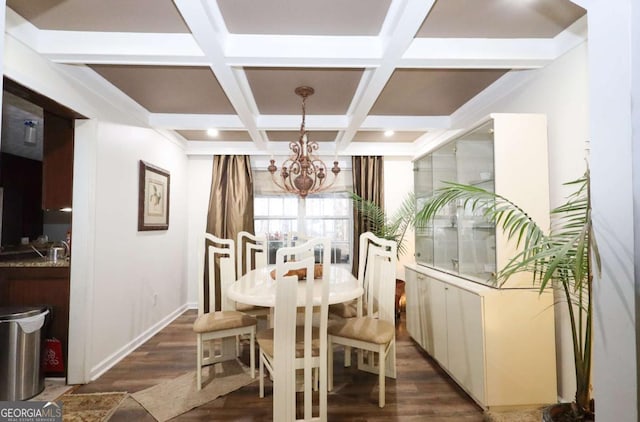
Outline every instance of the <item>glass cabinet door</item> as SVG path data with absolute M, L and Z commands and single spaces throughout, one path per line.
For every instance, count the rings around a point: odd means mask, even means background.
M 495 264 L 496 260 L 495 243 L 495 226 L 484 218 L 482 208 L 472 212 L 470 205 L 464 207 L 460 203 L 457 210 L 458 231 L 459 269 L 460 275 L 485 282 L 492 281 L 495 276 Z M 490 121 L 460 138 L 456 142 L 456 156 L 458 172 L 458 181 L 463 184 L 477 186 L 488 191 L 494 192 L 494 164 L 493 121 Z
M 483 217 L 482 210 L 471 211 L 470 206 L 464 207 L 460 204 L 452 203 L 440 211 L 436 217 L 425 227 L 416 227 L 415 239 L 416 243 L 416 262 L 480 282 L 490 282 L 495 278 L 496 256 L 495 227 Z M 454 182 L 478 186 L 489 191 L 494 191 L 494 181 L 493 120 L 444 145 L 414 162 L 415 189 L 418 211 L 437 189 L 446 186 L 446 182 Z
M 432 195 L 433 189 L 433 176 L 432 155 L 427 155 L 414 162 L 414 188 L 416 199 L 416 205 L 417 209 L 421 209 L 427 199 Z M 433 235 L 433 224 L 430 223 L 424 226 L 415 228 L 415 261 L 424 265 L 433 266 L 434 262 L 433 246 L 434 242 Z
M 453 203 L 441 210 L 433 221 L 434 241 L 434 266 L 443 270 L 457 273 L 459 268 L 458 245 L 457 226 L 458 228 L 456 204 Z M 438 149 L 432 154 L 433 164 L 433 180 L 434 190 L 444 187 L 447 182 L 457 182 L 456 143 L 448 143 Z

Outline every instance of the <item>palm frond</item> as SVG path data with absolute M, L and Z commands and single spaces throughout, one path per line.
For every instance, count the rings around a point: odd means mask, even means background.
M 511 238 L 515 237 L 517 246 L 521 245 L 529 252 L 520 258 L 528 256 L 536 251 L 535 245 L 539 243 L 544 236 L 544 232 L 527 213 L 514 203 L 506 198 L 493 192 L 474 186 L 450 182 L 446 182 L 444 187 L 437 189 L 432 196 L 418 212 L 416 216 L 415 225 L 420 227 L 429 223 L 446 206 L 451 203 L 458 204 L 463 207 L 468 207 L 473 211 L 481 211 L 484 219 L 500 228 Z
M 351 197 L 353 201 L 354 208 L 367 223 L 374 233 L 378 233 L 381 237 L 385 237 L 387 231 L 385 227 L 386 220 L 386 216 L 383 209 L 372 201 L 363 199 L 358 195 L 352 192 Z
M 407 252 L 407 247 L 405 243 L 405 237 L 407 232 L 413 225 L 416 213 L 415 196 L 413 193 L 409 193 L 405 198 L 398 209 L 392 217 L 388 218 L 383 208 L 376 204 L 372 201 L 364 199 L 355 193 L 351 193 L 351 197 L 356 211 L 367 223 L 371 231 L 377 236 L 389 240 L 394 240 L 397 244 L 397 254 L 401 255 Z

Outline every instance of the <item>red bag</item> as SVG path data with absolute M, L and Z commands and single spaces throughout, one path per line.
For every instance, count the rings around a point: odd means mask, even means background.
M 46 339 L 45 343 L 43 361 L 43 365 L 45 373 L 57 373 L 64 372 L 63 356 L 62 351 L 62 346 L 60 341 L 56 337 L 51 339 Z

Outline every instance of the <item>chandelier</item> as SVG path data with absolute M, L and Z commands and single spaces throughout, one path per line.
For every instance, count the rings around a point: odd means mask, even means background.
M 327 177 L 327 167 L 323 161 L 316 157 L 314 153 L 319 147 L 317 142 L 308 140 L 307 132 L 305 128 L 306 98 L 314 93 L 314 89 L 307 86 L 302 86 L 295 89 L 295 93 L 302 98 L 302 121 L 298 141 L 290 141 L 289 146 L 292 153 L 282 164 L 280 173 L 276 174 L 278 169 L 273 158 L 268 168 L 274 182 L 278 187 L 287 192 L 297 194 L 303 199 L 309 194 L 321 192 L 331 187 L 335 181 L 336 177 L 341 170 L 338 165 L 338 161 L 334 161 L 331 170 L 334 176 L 330 184 L 325 185 Z

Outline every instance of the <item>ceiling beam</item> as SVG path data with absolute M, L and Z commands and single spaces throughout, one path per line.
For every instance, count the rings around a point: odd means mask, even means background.
M 207 66 L 210 62 L 190 34 L 159 34 L 36 30 L 35 36 L 38 53 L 55 62 L 69 63 L 186 66 Z M 231 43 L 238 43 L 237 38 L 247 38 L 240 44 L 247 44 L 240 48 L 227 45 L 225 49 L 224 62 L 226 66 L 235 67 L 247 66 L 266 67 L 313 67 L 374 68 L 380 66 L 383 60 L 380 53 L 378 37 L 299 37 L 230 35 Z M 460 39 L 418 38 L 413 40 L 406 52 L 396 63 L 398 67 L 447 68 L 531 68 L 544 66 L 558 57 L 558 40 L 550 39 Z M 23 30 L 24 34 L 33 40 L 33 34 Z
M 187 141 L 186 155 L 233 155 L 240 154 L 253 156 L 254 155 L 267 154 L 266 152 L 257 148 L 255 143 L 251 142 L 226 142 L 204 141 Z
M 239 118 L 259 149 L 267 149 L 266 136 L 258 130 L 256 123 L 256 114 L 252 109 L 252 100 L 248 100 L 244 87 L 240 84 L 234 71 L 225 61 L 223 43 L 227 36 L 219 35 L 226 32 L 226 28 L 221 28 L 219 20 L 214 17 L 219 14 L 216 2 L 206 2 L 202 0 L 174 0 L 175 4 L 192 33 L 195 39 L 209 61 L 212 70 L 221 86 L 237 113 Z
M 238 115 L 191 114 L 149 113 L 148 124 L 154 127 L 182 130 L 204 130 L 214 127 L 220 130 L 246 130 Z M 374 130 L 379 131 L 391 128 L 397 131 L 429 131 L 451 128 L 451 120 L 449 116 L 367 116 L 360 127 L 361 130 Z M 274 130 L 299 130 L 300 122 L 300 115 L 262 115 L 257 118 L 256 125 L 259 131 Z M 306 119 L 306 130 L 347 130 L 349 123 L 347 116 L 340 115 L 309 115 Z
M 225 45 L 225 55 L 229 65 L 238 66 L 295 67 L 303 66 L 320 67 L 341 67 L 358 68 L 372 66 L 377 66 L 382 56 L 382 51 L 379 37 L 367 36 L 295 36 L 273 35 L 238 35 L 230 34 Z
M 149 113 L 148 121 L 151 126 L 169 129 L 184 130 L 205 130 L 211 128 L 216 128 L 220 130 L 245 130 L 244 125 L 237 115 L 194 114 Z
M 130 33 L 108 32 L 65 31 L 41 30 L 38 35 L 38 53 L 56 62 L 79 63 L 89 63 L 163 65 L 207 65 L 207 59 L 191 34 Z
M 449 38 L 415 38 L 398 63 L 398 67 L 441 68 L 500 68 L 504 69 L 521 68 L 535 68 L 544 66 L 556 58 L 556 45 L 553 39 L 471 39 Z
M 306 115 L 305 126 L 306 130 L 342 130 L 346 128 L 348 124 L 347 116 L 341 115 Z M 258 119 L 258 125 L 261 129 L 268 130 L 299 130 L 301 119 L 301 115 L 261 115 Z
M 381 34 L 383 53 L 380 65 L 372 71 L 370 75 L 364 74 L 351 106 L 350 122 L 348 128 L 337 136 L 338 147 L 340 151 L 347 147 L 386 84 L 396 67 L 398 62 L 412 42 L 416 33 L 436 0 L 399 0 L 393 2 L 385 20 Z
M 390 116 L 368 115 L 360 126 L 360 130 L 383 130 L 392 129 L 398 131 L 425 131 L 437 129 L 448 129 L 451 123 L 450 116 Z

